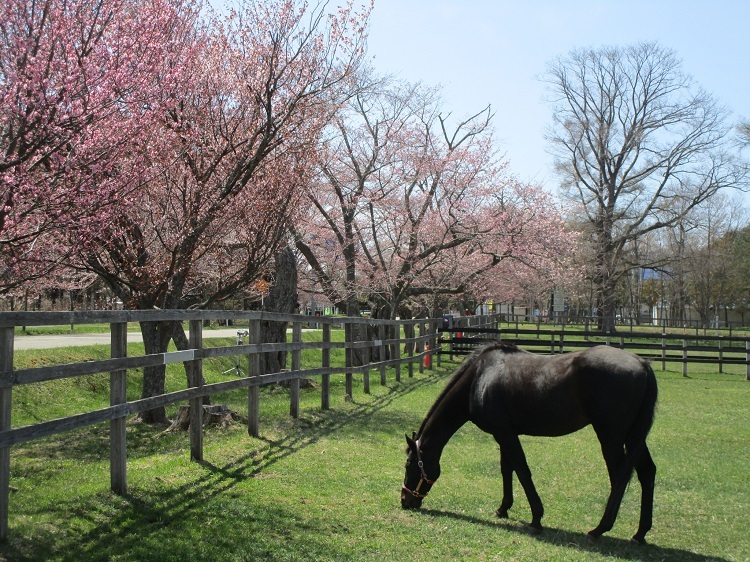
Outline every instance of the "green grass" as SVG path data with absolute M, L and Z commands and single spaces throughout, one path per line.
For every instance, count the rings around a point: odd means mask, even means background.
M 69 334 L 74 333 L 78 334 L 101 333 L 110 333 L 110 324 L 77 324 L 73 325 L 60 325 L 38 326 L 15 327 L 15 335 L 48 335 Z M 136 332 L 140 330 L 138 322 L 132 322 L 128 324 L 128 332 Z
M 545 504 L 545 532 L 537 537 L 526 531 L 530 510 L 518 483 L 511 519 L 502 521 L 493 516 L 500 499 L 499 453 L 492 438 L 468 424 L 450 441 L 442 460 L 443 474 L 419 512 L 404 512 L 398 501 L 404 461 L 404 433 L 414 431 L 455 365 L 443 360 L 443 368 L 409 378 L 402 369 L 402 383 L 395 383 L 390 371 L 388 386 L 381 386 L 376 372 L 372 373 L 372 395 L 363 395 L 360 375 L 355 377 L 355 401 L 345 402 L 343 377 L 333 377 L 331 411 L 321 411 L 319 389 L 302 390 L 300 419 L 289 418 L 287 391 L 269 386 L 261 392 L 261 438 L 249 438 L 244 425 L 205 431 L 205 463 L 190 462 L 187 434 L 158 435 L 163 429 L 134 424 L 128 426 L 128 497 L 122 498 L 109 493 L 108 427 L 99 426 L 13 447 L 11 468 L 10 532 L 8 541 L 0 546 L 0 560 L 97 561 L 101 560 L 240 561 L 581 560 L 750 561 L 750 543 L 745 524 L 750 507 L 750 384 L 737 375 L 692 372 L 688 379 L 675 372 L 658 372 L 661 399 L 649 443 L 658 468 L 654 526 L 645 548 L 628 542 L 637 525 L 640 488 L 631 483 L 615 528 L 597 543 L 589 543 L 585 533 L 599 521 L 609 485 L 595 436 L 590 428 L 560 439 L 522 438 L 538 490 Z M 14 426 L 70 409 L 82 411 L 107 399 L 107 383 L 61 382 L 43 392 L 14 388 Z M 207 379 L 218 380 L 234 360 L 206 362 Z M 242 411 L 246 396 L 239 391 L 216 400 Z M 170 369 L 168 386 L 184 387 L 184 373 Z M 38 363 L 52 360 L 37 352 L 17 360 Z M 53 403 L 75 401 L 75 406 L 57 407 Z M 302 361 L 314 363 L 318 359 L 310 353 Z M 81 353 L 87 357 L 97 350 L 86 348 Z

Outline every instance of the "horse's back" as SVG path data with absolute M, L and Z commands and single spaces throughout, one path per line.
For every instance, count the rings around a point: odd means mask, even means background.
M 595 427 L 607 424 L 609 419 L 634 417 L 646 390 L 647 370 L 643 359 L 627 351 L 605 346 L 598 346 L 586 350 L 554 356 L 544 356 L 522 351 L 508 353 L 501 350 L 491 350 L 479 357 L 472 396 L 472 416 L 479 427 L 492 433 L 508 430 L 520 434 L 553 436 L 567 434 L 593 423 Z

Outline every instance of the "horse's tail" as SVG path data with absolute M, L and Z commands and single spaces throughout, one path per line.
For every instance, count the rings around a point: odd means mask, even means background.
M 627 455 L 634 465 L 635 464 L 645 448 L 646 438 L 650 431 L 653 424 L 658 396 L 658 389 L 655 375 L 651 366 L 647 361 L 643 361 L 643 367 L 646 378 L 646 388 L 636 417 L 626 437 L 625 443 Z

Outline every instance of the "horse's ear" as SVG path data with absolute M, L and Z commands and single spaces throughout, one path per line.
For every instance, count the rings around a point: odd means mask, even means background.
M 407 446 L 411 449 L 413 449 L 416 445 L 414 439 L 409 437 L 407 433 L 405 436 L 407 444 Z M 416 436 L 415 432 L 414 434 L 413 433 L 414 437 Z

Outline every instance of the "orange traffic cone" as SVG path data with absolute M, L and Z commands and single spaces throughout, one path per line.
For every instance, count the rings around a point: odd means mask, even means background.
M 423 361 L 423 366 L 427 368 L 431 368 L 432 366 L 432 355 L 428 353 L 424 356 Z M 432 349 L 431 348 L 429 344 L 425 344 L 425 351 L 428 352 Z

